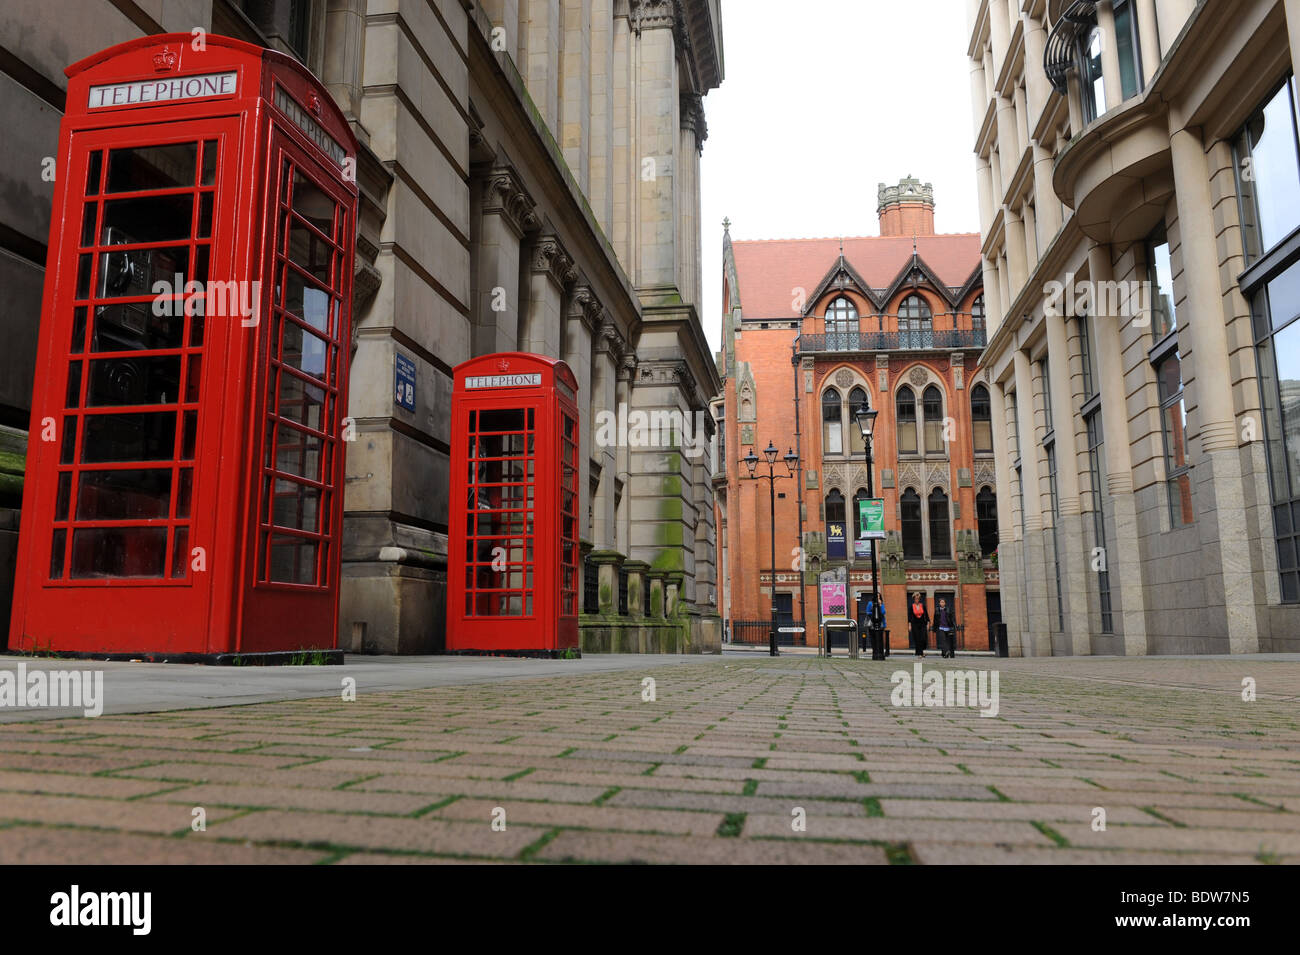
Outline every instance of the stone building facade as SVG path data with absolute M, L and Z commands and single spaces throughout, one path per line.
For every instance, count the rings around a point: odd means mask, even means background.
M 269 46 L 300 58 L 331 90 L 360 140 L 357 174 L 363 201 L 358 223 L 350 409 L 359 437 L 348 448 L 339 647 L 356 651 L 429 652 L 444 646 L 451 369 L 468 358 L 497 351 L 528 350 L 567 360 L 580 383 L 582 538 L 588 557 L 582 629 L 586 649 L 705 650 L 718 645 L 708 402 L 720 382 L 700 324 L 699 158 L 707 133 L 702 97 L 724 77 L 719 0 L 13 0 L 0 9 L 0 107 L 14 131 L 0 146 L 0 284 L 8 293 L 0 376 L 0 591 L 9 599 L 52 188 L 41 176 L 43 158 L 54 154 L 63 102 L 65 66 L 103 47 L 144 34 L 206 30 Z M 617 417 L 621 409 L 701 424 L 699 432 L 647 445 L 597 439 L 601 412 Z M 399 356 L 415 364 L 415 409 L 408 411 L 393 401 L 394 365 Z
M 1189 0 L 970 0 L 970 63 L 990 340 L 985 355 L 996 427 L 1003 604 L 1014 654 L 1242 653 L 1300 649 L 1300 566 L 1295 547 L 1300 495 L 1300 368 L 1297 364 L 1300 195 L 1294 66 L 1300 56 L 1300 1 L 1260 0 L 1224 3 Z
M 806 628 L 790 642 L 817 644 L 820 574 L 842 571 L 848 580 L 849 614 L 856 617 L 872 591 L 870 555 L 854 551 L 859 534 L 856 501 L 869 495 L 864 443 L 853 415 L 862 405 L 878 410 L 873 439 L 873 491 L 883 500 L 887 538 L 878 548 L 878 571 L 893 647 L 908 647 L 904 610 L 911 594 L 921 592 L 932 611 L 940 598 L 956 610 L 960 648 L 987 649 L 989 620 L 999 615 L 996 494 L 989 397 L 978 357 L 985 343 L 979 236 L 935 234 L 932 186 L 908 178 L 879 190 L 879 237 L 743 241 L 724 236 L 724 392 L 714 411 L 723 421 L 718 467 L 719 563 L 725 572 L 721 607 L 733 640 L 765 643 L 773 600 L 783 625 Z M 775 568 L 772 564 L 771 500 L 767 480 L 752 480 L 743 459 L 751 447 L 759 455 L 770 442 L 799 454 L 796 476 L 776 482 Z

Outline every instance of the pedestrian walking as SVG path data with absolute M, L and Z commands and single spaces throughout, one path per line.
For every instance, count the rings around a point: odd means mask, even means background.
M 934 619 L 934 627 L 937 637 L 937 642 L 941 651 L 941 655 L 946 658 L 955 658 L 955 624 L 952 610 L 946 606 L 946 599 L 940 598 Z
M 908 609 L 909 628 L 916 656 L 923 658 L 927 647 L 930 618 L 927 607 L 923 603 L 920 592 L 914 594 Z

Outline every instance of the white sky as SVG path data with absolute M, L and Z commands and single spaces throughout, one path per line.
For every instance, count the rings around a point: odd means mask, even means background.
M 878 234 L 877 184 L 893 184 L 908 173 L 935 186 L 937 232 L 975 232 L 979 229 L 967 47 L 969 36 L 963 0 L 722 0 L 726 80 L 705 98 L 708 133 L 702 156 L 703 325 L 713 351 L 720 350 L 722 219 L 730 216 L 732 240 Z

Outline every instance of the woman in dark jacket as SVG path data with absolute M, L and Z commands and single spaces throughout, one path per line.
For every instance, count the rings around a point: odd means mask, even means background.
M 911 636 L 916 656 L 924 658 L 927 642 L 930 617 L 927 608 L 923 602 L 920 593 L 915 593 L 907 609 L 907 617 Z

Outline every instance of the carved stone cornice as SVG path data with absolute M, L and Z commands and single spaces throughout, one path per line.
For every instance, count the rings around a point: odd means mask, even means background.
M 512 166 L 497 166 L 492 168 L 484 179 L 482 196 L 484 213 L 500 214 L 519 236 L 536 231 L 541 226 L 541 220 L 536 210 L 536 205 Z
M 554 234 L 548 234 L 539 238 L 532 250 L 531 268 L 534 273 L 546 273 L 556 285 L 563 289 L 573 285 L 579 277 L 579 272 L 574 261 Z
M 589 331 L 595 330 L 605 310 L 589 285 L 582 284 L 575 287 L 570 294 L 566 318 L 571 321 L 581 321 L 584 327 Z
M 617 325 L 607 310 L 602 310 L 602 316 L 595 338 L 594 349 L 597 354 L 609 354 L 616 363 L 620 363 L 627 344 Z
M 678 0 L 630 0 L 629 21 L 633 31 L 639 37 L 644 28 L 675 28 L 681 20 Z

